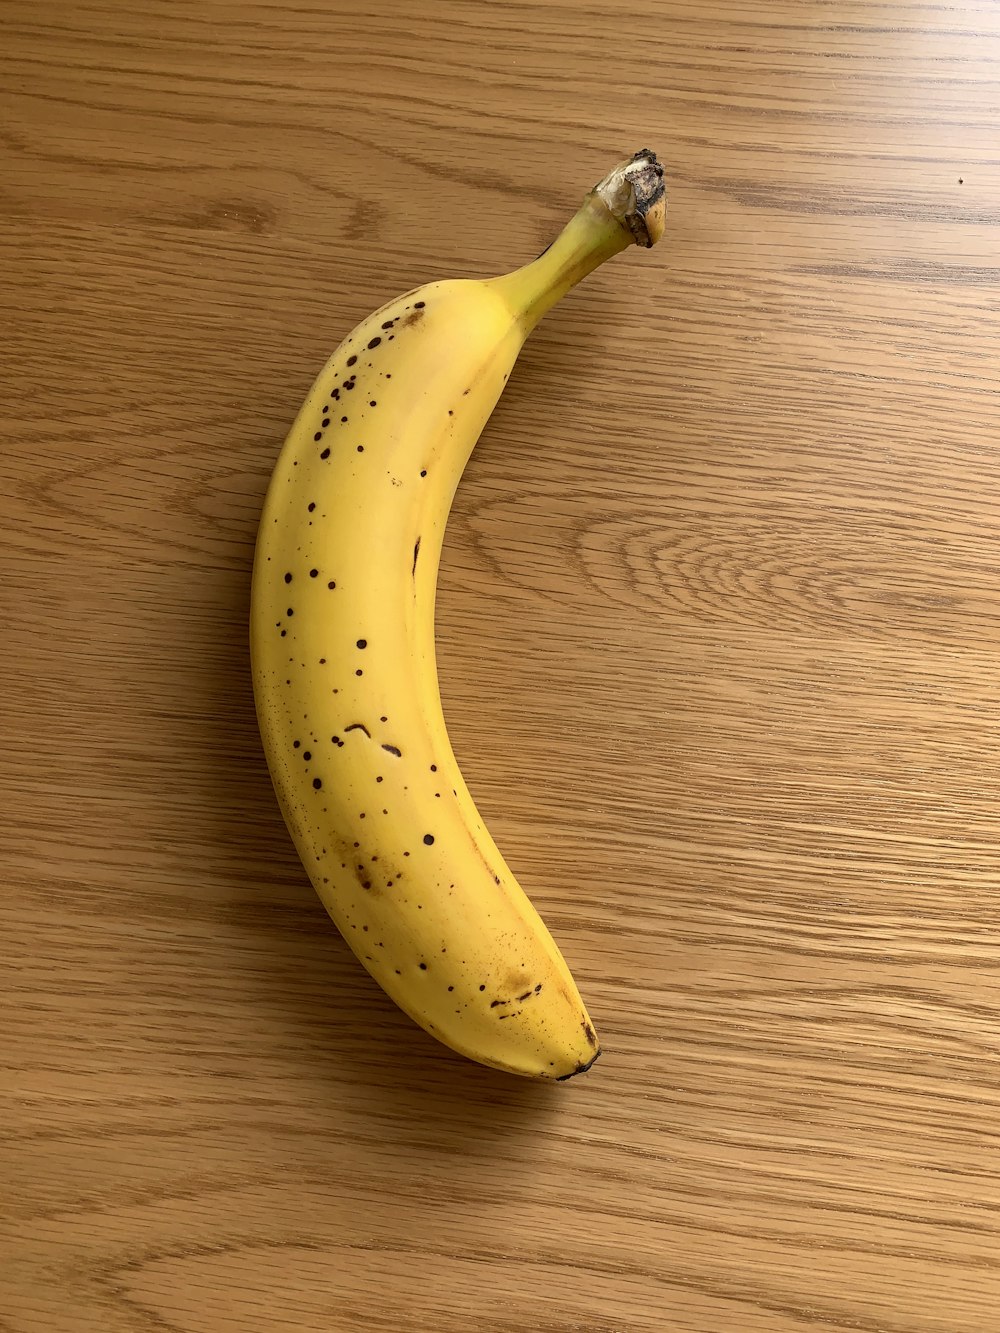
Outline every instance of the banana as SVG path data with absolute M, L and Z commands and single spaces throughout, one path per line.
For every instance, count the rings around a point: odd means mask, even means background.
M 601 1052 L 595 1030 L 562 954 L 490 836 L 460 773 L 444 722 L 435 662 L 434 613 L 438 568 L 447 518 L 459 479 L 528 335 L 546 311 L 586 274 L 633 242 L 650 247 L 664 231 L 663 173 L 653 153 L 645 149 L 614 169 L 592 192 L 552 245 L 530 264 L 495 279 L 435 281 L 383 306 L 351 332 L 318 375 L 279 454 L 263 507 L 253 569 L 250 628 L 253 686 L 264 750 L 280 806 L 302 861 L 329 914 L 368 971 L 402 1009 L 437 1039 L 478 1062 L 520 1075 L 562 1080 L 588 1069 Z

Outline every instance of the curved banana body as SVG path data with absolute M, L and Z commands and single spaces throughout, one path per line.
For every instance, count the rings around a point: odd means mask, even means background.
M 464 782 L 448 738 L 438 689 L 434 640 L 434 607 L 439 560 L 449 508 L 466 462 L 508 379 L 523 342 L 541 314 L 588 270 L 628 244 L 630 224 L 595 193 L 553 246 L 533 264 L 496 280 L 434 282 L 380 308 L 349 335 L 319 374 L 287 438 L 272 477 L 261 521 L 253 574 L 251 644 L 254 690 L 265 751 L 282 812 L 313 884 L 332 918 L 369 972 L 404 1011 L 445 1044 L 482 1063 L 537 1078 L 566 1078 L 589 1067 L 599 1052 L 597 1036 L 569 970 L 553 939 L 498 851 Z M 660 171 L 650 153 L 633 158 L 626 203 L 649 202 L 650 232 L 655 228 Z

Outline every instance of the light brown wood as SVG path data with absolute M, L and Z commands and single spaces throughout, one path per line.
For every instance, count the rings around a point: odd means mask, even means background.
M 3 987 L 0 1327 L 4 1333 L 471 1333 L 981 1333 L 1000 1326 L 1000 393 L 1000 15 L 995 4 L 581 3 L 157 3 L 134 6 L 6 0 L 0 47 L 4 444 L 0 452 Z M 283 434 L 327 352 L 374 305 L 425 279 L 501 271 L 536 253 L 617 157 L 648 143 L 668 164 L 671 208 L 663 246 L 610 263 L 557 309 L 532 339 L 458 491 L 438 597 L 441 681 L 456 749 L 495 836 L 565 947 L 607 1048 L 591 1075 L 555 1089 L 495 1076 L 434 1045 L 376 991 L 328 922 L 294 855 L 261 758 L 246 663 L 249 572 L 259 504 Z

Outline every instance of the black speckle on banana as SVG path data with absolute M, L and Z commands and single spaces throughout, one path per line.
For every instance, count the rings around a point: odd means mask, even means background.
M 590 1067 L 599 1053 L 598 1038 L 564 958 L 484 826 L 453 755 L 442 712 L 435 664 L 434 605 L 442 537 L 457 483 L 528 334 L 545 312 L 587 273 L 631 244 L 652 245 L 664 230 L 663 169 L 645 150 L 609 173 L 540 258 L 495 280 L 434 282 L 386 305 L 352 331 L 317 377 L 279 455 L 262 513 L 253 574 L 251 637 L 253 684 L 264 748 L 281 809 L 308 874 L 335 924 L 371 974 L 404 1011 L 443 1043 L 481 1063 L 522 1075 L 563 1080 Z

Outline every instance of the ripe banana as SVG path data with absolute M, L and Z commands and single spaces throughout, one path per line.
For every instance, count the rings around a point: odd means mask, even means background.
M 283 446 L 269 486 L 260 525 L 253 572 L 251 630 L 253 687 L 264 749 L 282 812 L 310 878 L 333 920 L 366 968 L 405 1012 L 443 1043 L 481 1063 L 526 1076 L 561 1080 L 588 1069 L 600 1052 L 597 1036 L 563 956 L 490 837 L 459 770 L 443 720 L 435 660 L 434 613 L 438 565 L 447 518 L 459 479 L 528 335 L 545 312 L 585 275 L 633 242 L 650 247 L 663 232 L 663 173 L 653 153 L 644 150 L 616 168 L 597 186 L 552 245 L 530 264 L 495 279 L 435 281 L 381 307 L 348 336 L 320 372 Z

